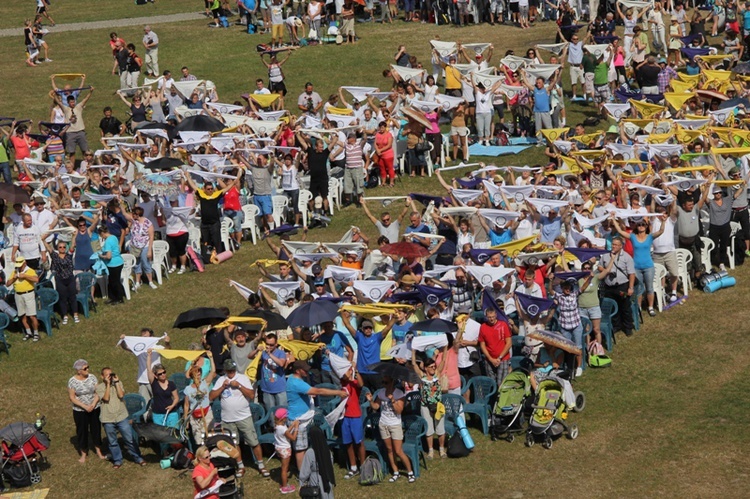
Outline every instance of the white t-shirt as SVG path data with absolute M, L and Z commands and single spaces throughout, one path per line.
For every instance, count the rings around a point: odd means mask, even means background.
M 228 387 L 221 392 L 221 403 L 222 421 L 229 423 L 240 421 L 252 417 L 248 399 L 243 395 L 239 388 L 234 388 Z M 218 378 L 214 386 L 218 387 L 223 385 L 226 380 L 232 381 L 236 381 L 241 385 L 248 389 L 252 389 L 252 385 L 249 379 L 243 374 L 236 373 L 234 377 L 230 379 L 226 376 L 222 376 Z
M 534 230 L 534 226 L 532 222 L 527 218 L 520 221 L 516 229 L 515 233 L 516 239 L 523 239 L 529 237 L 533 234 Z
M 473 364 L 470 360 L 471 353 L 477 351 L 476 347 L 470 346 L 460 347 L 458 351 L 457 362 L 458 368 L 467 368 L 472 366 Z M 461 339 L 468 341 L 477 341 L 479 336 L 480 324 L 472 319 L 468 319 L 466 323 L 464 333 Z
M 390 399 L 388 399 L 385 393 L 385 389 L 381 389 L 376 392 L 376 397 L 379 404 L 380 402 L 380 410 L 381 414 L 379 424 L 385 426 L 390 426 L 401 425 L 401 416 L 394 411 L 393 404 Z M 393 394 L 393 400 L 398 401 L 406 395 L 399 389 L 394 389 Z
M 672 219 L 669 218 L 664 222 L 657 217 L 653 217 L 653 222 L 652 231 L 657 232 L 661 227 L 663 222 L 666 224 L 663 233 L 657 238 L 653 240 L 652 248 L 654 253 L 667 253 L 675 251 L 674 237 L 675 229 L 675 225 Z
M 40 249 L 42 244 L 39 229 L 33 225 L 31 227 L 27 228 L 20 224 L 15 229 L 15 243 L 18 247 L 19 254 L 26 259 L 37 259 L 41 257 L 41 253 Z
M 274 446 L 278 449 L 291 449 L 291 445 L 286 435 L 286 431 L 288 430 L 287 426 L 283 425 L 276 425 L 274 431 Z
M 493 103 L 493 96 L 491 93 L 487 92 L 476 91 L 475 95 L 476 109 L 476 114 L 491 114 L 494 112 Z

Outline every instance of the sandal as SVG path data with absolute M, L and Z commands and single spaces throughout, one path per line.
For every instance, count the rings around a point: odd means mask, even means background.
M 407 475 L 408 481 L 408 483 L 413 483 L 416 481 L 416 477 L 415 477 L 414 473 L 410 473 Z
M 122 465 L 120 464 L 113 464 L 113 469 L 120 469 Z
M 389 480 L 389 482 L 393 483 L 397 481 L 399 479 L 400 475 L 399 473 L 394 473 L 392 477 Z
M 270 478 L 271 476 L 270 472 L 264 467 L 265 468 L 260 469 L 259 471 L 263 478 Z
M 239 467 L 241 468 L 238 468 L 235 474 L 237 478 L 241 478 L 243 477 L 245 473 L 245 468 L 243 467 Z
M 348 480 L 357 476 L 360 474 L 359 470 L 352 470 L 350 469 L 344 476 L 343 478 Z

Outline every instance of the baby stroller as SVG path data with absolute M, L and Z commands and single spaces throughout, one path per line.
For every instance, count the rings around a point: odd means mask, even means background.
M 524 413 L 530 394 L 530 384 L 528 373 L 523 370 L 514 370 L 503 380 L 498 391 L 499 395 L 493 411 L 490 429 L 491 438 L 494 441 L 502 437 L 510 443 L 514 441 L 516 433 L 524 433 Z
M 41 482 L 40 464 L 46 462 L 42 452 L 48 449 L 50 444 L 49 436 L 41 430 L 43 425 L 36 426 L 28 423 L 16 422 L 0 429 L 0 449 L 2 453 L 2 463 L 0 477 L 0 490 L 4 490 L 5 480 L 14 488 L 27 487 Z
M 546 449 L 552 448 L 553 438 L 565 432 L 571 440 L 578 437 L 578 428 L 576 424 L 566 425 L 567 419 L 570 411 L 576 411 L 576 400 L 580 397 L 583 401 L 583 394 L 579 392 L 570 398 L 565 392 L 561 379 L 555 376 L 551 376 L 542 380 L 537 387 L 537 393 L 532 407 L 533 411 L 529 421 L 525 443 L 526 447 L 532 447 L 537 439 L 542 439 L 542 446 Z M 569 394 L 573 391 L 569 389 Z
M 177 428 L 162 426 L 151 422 L 147 423 L 137 423 L 133 425 L 133 429 L 138 437 L 147 441 L 158 445 L 157 451 L 162 457 L 167 456 L 171 453 L 171 449 L 176 449 L 182 447 L 191 447 L 187 424 L 182 420 L 180 426 Z
M 244 497 L 244 488 L 237 475 L 238 466 L 236 456 L 230 456 L 229 454 L 239 453 L 239 449 L 236 436 L 231 431 L 222 429 L 218 426 L 215 430 L 210 430 L 205 439 L 204 444 L 211 452 L 211 461 L 218 471 L 219 478 L 225 482 L 220 487 L 218 493 L 220 498 L 240 499 Z

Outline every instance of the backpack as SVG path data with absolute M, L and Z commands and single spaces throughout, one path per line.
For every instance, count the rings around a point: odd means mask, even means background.
M 227 18 L 226 15 L 223 15 L 219 17 L 219 20 L 222 27 L 227 28 L 229 27 L 229 23 Z
M 171 465 L 173 469 L 181 470 L 188 469 L 191 465 L 194 456 L 187 448 L 183 447 L 175 452 L 173 456 Z
M 379 460 L 372 456 L 368 456 L 362 464 L 361 466 L 359 484 L 362 485 L 374 485 L 382 482 L 385 476 Z
M 447 445 L 447 455 L 452 458 L 459 458 L 468 456 L 470 454 L 470 450 L 466 446 L 461 436 L 460 431 L 456 431 L 450 438 Z

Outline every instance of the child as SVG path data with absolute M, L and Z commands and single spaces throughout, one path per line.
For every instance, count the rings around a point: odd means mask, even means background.
M 279 408 L 274 412 L 275 420 L 274 441 L 275 450 L 282 462 L 281 471 L 281 486 L 279 490 L 283 494 L 288 494 L 296 492 L 295 485 L 288 485 L 288 473 L 291 456 L 291 442 L 296 440 L 299 427 L 299 421 L 294 421 L 290 427 L 286 426 L 288 415 L 288 411 L 284 408 Z
M 270 8 L 271 14 L 272 36 L 271 44 L 272 48 L 281 47 L 283 40 L 284 24 L 283 13 L 284 9 L 281 0 L 274 0 Z
M 348 371 L 341 377 L 342 388 L 347 391 L 349 395 L 347 400 L 341 429 L 342 433 L 342 440 L 346 448 L 350 468 L 343 478 L 350 479 L 360 474 L 357 464 L 358 457 L 360 465 L 365 461 L 365 448 L 363 442 L 364 434 L 361 419 L 362 414 L 359 402 L 360 395 L 362 388 L 357 374 L 351 366 Z
M 420 388 L 421 402 L 420 412 L 422 416 L 427 422 L 427 429 L 428 459 L 434 459 L 434 434 L 437 433 L 439 444 L 439 454 L 441 458 L 446 458 L 447 454 L 445 446 L 445 418 L 436 419 L 437 404 L 441 402 L 441 390 L 439 377 L 436 372 L 442 371 L 447 356 L 443 356 L 441 360 L 441 365 L 438 365 L 432 357 L 436 348 L 431 348 L 432 352 L 428 353 L 423 365 L 423 369 L 419 367 L 416 357 L 416 352 L 412 349 L 412 366 L 422 380 L 422 384 Z

